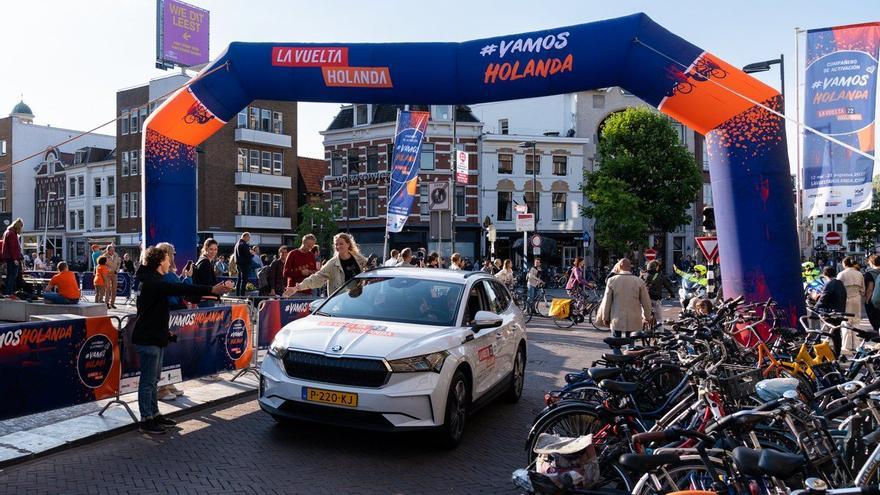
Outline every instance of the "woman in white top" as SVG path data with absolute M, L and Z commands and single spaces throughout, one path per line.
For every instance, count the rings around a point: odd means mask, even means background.
M 450 264 L 449 269 L 451 270 L 462 271 L 462 259 L 460 253 L 453 253 L 450 259 Z
M 850 325 L 854 327 L 858 327 L 862 316 L 862 306 L 865 292 L 864 277 L 860 271 L 856 269 L 854 261 L 849 257 L 845 257 L 843 261 L 844 270 L 837 275 L 837 279 L 841 281 L 845 287 L 847 293 L 846 308 L 846 312 L 856 315 L 848 319 Z M 859 339 L 853 332 L 843 329 L 841 350 L 850 351 L 854 351 L 860 344 Z
M 512 268 L 512 261 L 508 259 L 503 262 L 503 267 L 495 276 L 501 283 L 508 287 L 512 287 L 514 280 L 514 274 Z

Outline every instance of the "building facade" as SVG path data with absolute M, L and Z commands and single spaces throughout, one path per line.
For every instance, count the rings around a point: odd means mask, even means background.
M 117 211 L 116 155 L 114 150 L 88 147 L 76 151 L 72 165 L 67 166 L 67 191 L 66 204 L 67 216 L 65 244 L 68 261 L 72 268 L 79 270 L 92 270 L 89 245 L 96 244 L 103 246 L 118 240 L 116 231 Z
M 74 160 L 74 154 L 60 152 L 57 148 L 52 147 L 43 154 L 43 161 L 36 167 L 35 176 L 34 230 L 39 233 L 37 245 L 31 249 L 25 249 L 32 257 L 35 252 L 43 252 L 47 254 L 46 259 L 52 259 L 56 254 L 63 255 L 63 238 L 65 231 L 66 171 L 72 164 Z M 30 248 L 33 242 L 26 238 L 23 243 L 23 247 Z
M 429 251 L 438 251 L 448 258 L 453 250 L 472 259 L 479 256 L 482 229 L 479 214 L 479 172 L 478 142 L 482 125 L 467 106 L 455 107 L 455 141 L 459 149 L 469 154 L 468 185 L 457 185 L 452 200 L 455 210 L 454 233 L 432 239 L 430 226 L 429 191 L 431 183 L 447 183 L 454 178 L 452 168 L 453 134 L 453 107 L 449 105 L 418 106 L 414 105 L 360 105 L 344 105 L 327 130 L 323 131 L 325 154 L 324 198 L 327 205 L 340 205 L 337 222 L 341 230 L 351 232 L 365 254 L 383 255 L 390 165 L 398 109 L 430 111 L 431 115 L 420 155 L 419 196 L 403 231 L 389 235 L 389 248 L 425 248 Z
M 228 253 L 243 231 L 251 231 L 251 243 L 262 247 L 263 252 L 273 252 L 279 245 L 292 242 L 292 218 L 296 217 L 298 198 L 296 139 L 297 104 L 292 102 L 258 101 L 253 102 L 215 134 L 197 147 L 197 181 L 198 231 L 192 242 L 200 242 L 209 237 L 215 237 L 224 253 Z M 136 250 L 141 242 L 143 205 L 142 184 L 143 159 L 140 155 L 144 120 L 171 92 L 187 83 L 189 78 L 180 74 L 151 81 L 147 84 L 122 90 L 117 93 L 118 129 L 117 171 L 118 189 L 116 210 L 118 214 L 117 233 L 122 250 Z
M 669 120 L 678 135 L 680 144 L 687 148 L 693 155 L 702 172 L 703 184 L 696 200 L 687 211 L 693 220 L 688 224 L 680 226 L 674 231 L 651 236 L 649 242 L 657 251 L 666 271 L 672 272 L 672 264 L 689 255 L 698 260 L 702 260 L 702 256 L 696 244 L 695 237 L 704 234 L 700 223 L 704 206 L 713 205 L 710 182 L 708 157 L 704 136 L 674 120 Z M 604 123 L 609 116 L 632 107 L 644 106 L 656 111 L 656 109 L 633 95 L 617 87 L 613 87 L 577 93 L 577 135 L 591 139 L 585 151 L 586 169 L 592 172 L 599 164 L 598 145 Z M 601 247 L 594 244 L 588 252 L 588 264 L 598 264 L 597 252 L 601 252 Z M 586 218 L 588 232 L 593 232 L 594 221 Z

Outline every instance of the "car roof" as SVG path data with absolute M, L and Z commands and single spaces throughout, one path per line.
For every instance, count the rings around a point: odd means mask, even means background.
M 377 276 L 402 277 L 416 277 L 423 279 L 466 284 L 468 279 L 495 278 L 485 272 L 473 271 L 466 271 L 430 268 L 413 267 L 381 267 L 362 273 L 358 277 L 363 278 Z

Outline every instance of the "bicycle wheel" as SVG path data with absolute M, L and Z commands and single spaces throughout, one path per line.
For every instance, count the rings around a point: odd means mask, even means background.
M 559 328 L 571 328 L 575 323 L 572 315 L 570 314 L 568 317 L 564 318 L 553 317 L 554 324 Z
M 594 303 L 589 306 L 585 312 L 585 319 L 590 327 L 595 330 L 600 330 L 596 323 L 598 316 L 597 312 L 599 307 L 599 303 Z
M 658 476 L 653 476 L 649 473 L 645 473 L 636 483 L 631 493 L 638 495 L 648 495 L 663 494 L 688 490 L 708 491 L 713 493 L 712 488 L 713 479 L 709 475 L 707 467 L 696 455 L 687 455 L 682 457 L 682 461 L 658 469 L 653 472 Z M 726 473 L 725 465 L 720 459 L 710 459 L 713 467 L 718 474 L 724 477 Z M 658 481 L 661 486 L 655 486 Z
M 529 323 L 531 320 L 534 314 L 531 307 L 527 305 L 523 311 L 523 315 L 525 323 Z

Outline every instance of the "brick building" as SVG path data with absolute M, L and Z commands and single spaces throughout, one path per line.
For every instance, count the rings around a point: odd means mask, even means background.
M 325 158 L 324 197 L 327 204 L 337 203 L 343 207 L 337 221 L 341 230 L 352 232 L 365 255 L 381 255 L 384 241 L 389 174 L 389 157 L 392 152 L 397 110 L 430 110 L 431 114 L 420 158 L 419 198 L 403 231 L 390 236 L 389 248 L 426 248 L 430 250 L 441 250 L 447 258 L 451 252 L 451 239 L 431 240 L 429 234 L 429 182 L 448 182 L 452 176 L 451 166 L 453 125 L 451 105 L 377 105 L 359 104 L 343 106 L 328 128 L 320 134 L 324 135 Z M 482 125 L 467 106 L 457 106 L 456 111 L 456 139 L 458 148 L 469 153 L 469 182 L 467 186 L 457 186 L 454 198 L 455 212 L 455 251 L 472 258 L 479 253 L 481 226 L 478 206 L 479 198 L 478 175 L 479 171 L 478 142 Z
M 215 134 L 197 148 L 197 189 L 192 193 L 197 195 L 198 215 L 198 243 L 209 237 L 217 239 L 223 252 L 229 252 L 242 231 L 249 231 L 252 235 L 252 244 L 261 245 L 263 252 L 272 253 L 280 244 L 293 242 L 291 231 L 299 202 L 295 143 L 297 111 L 297 103 L 258 100 L 253 102 Z M 147 84 L 117 92 L 117 111 L 120 118 L 117 133 L 118 220 L 117 225 L 120 246 L 125 250 L 139 247 L 143 209 L 141 187 L 143 159 L 140 155 L 143 121 L 170 93 L 190 80 L 186 76 L 178 74 L 151 81 Z

